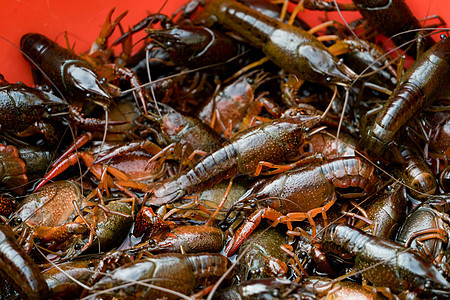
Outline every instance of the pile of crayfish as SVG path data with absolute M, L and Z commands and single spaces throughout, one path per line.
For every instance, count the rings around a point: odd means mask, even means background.
M 109 12 L 98 37 L 88 52 L 76 53 L 39 33 L 28 33 L 21 37 L 20 49 L 32 68 L 35 87 L 0 79 L 0 185 L 0 261 L 1 299 L 135 298 L 160 299 L 312 299 L 353 297 L 359 299 L 391 298 L 450 298 L 450 195 L 450 120 L 449 116 L 450 40 L 443 19 L 428 27 L 416 19 L 403 0 L 356 1 L 344 4 L 323 0 L 291 2 L 291 16 L 281 5 L 263 0 L 193 0 L 170 16 L 155 12 L 124 32 L 121 23 L 127 12 L 114 17 L 114 8 Z M 344 26 L 333 20 L 312 28 L 297 13 L 303 10 L 358 10 L 364 18 Z M 393 42 L 391 51 L 374 42 L 379 33 Z M 132 38 L 144 30 L 146 38 L 135 44 Z M 116 29 L 121 29 L 121 37 L 112 42 L 111 36 Z

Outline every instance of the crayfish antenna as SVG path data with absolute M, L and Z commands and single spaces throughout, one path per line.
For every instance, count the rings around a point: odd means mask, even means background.
M 153 83 L 150 87 L 151 94 L 153 99 L 152 99 L 158 112 L 160 119 L 162 119 L 162 116 L 160 111 L 158 108 L 158 103 L 156 99 L 156 95 L 155 93 Z M 147 65 L 146 63 L 147 74 L 150 82 L 152 82 L 153 81 L 151 75 L 149 59 L 149 50 L 147 47 L 146 52 L 146 59 Z M 147 111 L 146 108 L 145 110 Z
M 323 113 L 320 117 L 321 120 L 323 120 L 330 110 L 336 98 L 337 94 L 337 86 L 334 87 L 334 92 L 329 104 Z M 341 126 L 341 124 L 338 125 Z
M 340 142 L 338 141 L 340 132 L 342 125 L 345 113 L 346 108 L 348 104 L 349 94 L 349 87 L 346 87 L 345 98 L 341 114 L 338 127 L 337 130 L 336 139 L 336 148 L 338 148 L 338 145 L 337 145 Z
M 430 289 L 430 292 L 435 295 L 438 296 L 446 297 L 450 297 L 450 288 L 444 290 L 442 289 Z

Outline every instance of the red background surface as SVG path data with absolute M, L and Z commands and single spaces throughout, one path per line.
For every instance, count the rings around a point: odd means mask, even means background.
M 117 16 L 125 10 L 130 10 L 122 22 L 124 28 L 130 27 L 150 13 L 156 13 L 161 7 L 165 0 L 142 0 L 138 1 L 108 0 L 82 0 L 72 1 L 50 0 L 12 0 L 2 3 L 0 13 L 0 38 L 0 68 L 0 72 L 10 82 L 22 81 L 29 85 L 33 85 L 28 63 L 24 60 L 19 50 L 13 46 L 19 46 L 20 38 L 23 34 L 30 32 L 37 32 L 45 35 L 65 46 L 64 31 L 68 32 L 69 40 L 71 44 L 75 43 L 75 50 L 79 52 L 86 51 L 97 36 L 107 14 L 112 7 L 116 7 L 116 12 L 112 17 Z M 422 18 L 428 15 L 438 14 L 450 23 L 450 0 L 406 0 L 411 9 L 418 18 Z M 319 19 L 324 19 L 326 15 L 322 12 L 316 12 L 304 11 L 301 16 L 312 25 L 320 23 Z M 185 1 L 168 0 L 161 13 L 171 13 Z M 359 17 L 359 12 L 345 13 L 345 18 L 349 21 Z M 339 16 L 335 13 L 328 13 L 329 18 L 339 20 Z

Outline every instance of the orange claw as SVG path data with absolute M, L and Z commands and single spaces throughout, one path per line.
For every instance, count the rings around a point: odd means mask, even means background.
M 111 17 L 115 10 L 114 6 L 109 12 L 101 29 L 98 37 L 95 41 L 91 47 L 89 54 L 90 55 L 100 50 L 105 48 L 105 46 L 107 39 L 111 36 L 115 29 L 115 28 L 120 22 L 127 14 L 128 10 L 123 13 L 116 18 L 112 23 L 111 21 Z
M 173 226 L 175 222 L 166 221 L 161 217 L 154 213 L 153 208 L 144 206 L 139 212 L 136 217 L 135 227 L 134 228 L 133 235 L 136 237 L 140 237 L 145 233 L 149 231 L 153 232 L 158 230 L 162 228 Z
M 35 192 L 47 183 L 52 179 L 63 172 L 68 168 L 77 164 L 78 162 L 78 157 L 77 153 L 74 153 L 67 158 L 60 162 L 50 170 L 40 182 L 36 186 L 33 190 L 33 192 Z
M 159 146 L 150 141 L 146 140 L 145 141 L 137 142 L 131 142 L 123 146 L 116 148 L 113 150 L 109 152 L 110 153 L 96 160 L 96 162 L 99 163 L 107 161 L 115 157 L 120 156 L 127 153 L 131 153 L 132 151 L 141 150 L 141 149 L 150 154 L 155 155 L 161 152 L 162 150 Z
M 249 235 L 257 228 L 264 214 L 265 209 L 261 208 L 254 212 L 249 218 L 235 233 L 233 237 L 229 242 L 225 250 L 224 251 L 224 255 L 228 257 L 232 256 Z
M 79 153 L 74 153 L 54 166 L 45 176 L 42 180 L 35 188 L 33 192 L 37 191 L 39 189 L 52 179 L 63 172 L 71 166 L 75 166 L 81 158 L 83 164 L 88 167 L 90 172 L 99 180 L 103 183 L 105 191 L 109 187 L 113 187 L 114 183 L 113 179 L 105 173 L 108 173 L 118 179 L 116 183 L 124 187 L 131 187 L 142 190 L 146 187 L 146 185 L 133 181 L 127 174 L 120 170 L 111 166 L 107 166 L 105 167 L 98 163 L 94 163 L 96 158 L 92 154 L 84 152 L 77 152 Z
M 70 145 L 70 146 L 58 159 L 53 162 L 51 166 L 54 167 L 57 165 L 67 157 L 70 156 L 68 155 L 77 149 L 78 149 L 92 139 L 93 135 L 89 132 L 86 132 L 78 137 L 76 141 Z

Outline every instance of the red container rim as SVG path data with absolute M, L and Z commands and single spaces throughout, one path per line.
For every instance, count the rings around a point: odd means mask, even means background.
M 29 66 L 20 53 L 19 46 L 21 36 L 29 32 L 37 32 L 45 35 L 63 45 L 67 44 L 64 37 L 66 31 L 70 45 L 75 45 L 74 49 L 78 53 L 88 50 L 98 34 L 108 12 L 114 7 L 116 8 L 113 18 L 128 10 L 128 15 L 123 19 L 122 24 L 125 29 L 135 24 L 149 13 L 156 13 L 162 8 L 161 13 L 171 14 L 186 0 L 169 0 L 165 4 L 165 0 L 134 1 L 131 6 L 129 1 L 111 0 L 94 0 L 64 1 L 38 0 L 36 1 L 9 1 L 3 4 L 0 13 L 0 28 L 2 28 L 0 43 L 0 74 L 4 75 L 7 81 L 14 82 L 21 81 L 29 85 L 33 85 Z M 418 18 L 439 14 L 445 20 L 450 20 L 450 1 L 446 0 L 406 0 L 411 9 Z M 340 20 L 340 16 L 336 13 L 331 13 L 304 11 L 300 16 L 312 25 L 316 25 L 326 18 Z M 347 21 L 351 21 L 361 16 L 357 12 L 343 14 Z M 434 19 L 426 24 L 434 24 L 438 21 Z M 338 2 L 348 2 L 351 0 L 341 0 Z M 119 36 L 117 31 L 114 36 Z

